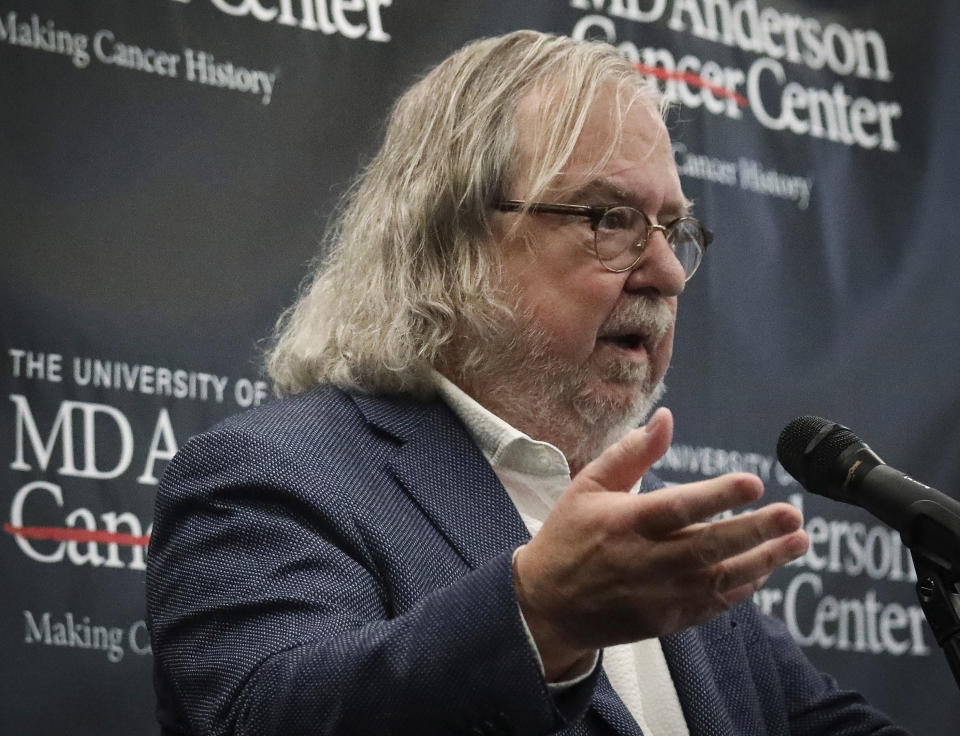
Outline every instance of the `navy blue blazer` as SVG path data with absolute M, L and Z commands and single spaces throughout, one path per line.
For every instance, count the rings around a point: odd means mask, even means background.
M 509 497 L 462 424 L 442 402 L 348 394 L 327 386 L 234 417 L 189 441 L 171 463 L 159 487 L 147 572 L 148 619 L 154 652 L 158 718 L 166 734 L 548 734 L 640 734 L 640 730 L 601 672 L 556 698 L 548 692 L 522 627 L 512 585 L 511 554 L 529 536 Z M 781 625 L 758 614 L 753 605 L 742 605 L 704 624 L 661 640 L 691 736 L 904 734 L 853 693 L 842 691 L 808 662 Z

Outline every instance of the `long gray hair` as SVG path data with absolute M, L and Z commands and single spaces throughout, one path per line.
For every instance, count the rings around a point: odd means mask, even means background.
M 445 60 L 411 88 L 394 104 L 383 146 L 346 194 L 341 215 L 325 237 L 326 256 L 318 262 L 310 284 L 277 322 L 266 366 L 278 394 L 295 393 L 326 383 L 377 393 L 407 392 L 425 396 L 432 392 L 431 368 L 442 362 L 455 334 L 483 335 L 510 311 L 490 284 L 498 266 L 497 248 L 492 247 L 491 205 L 521 172 L 517 171 L 515 111 L 519 100 L 532 91 L 547 89 L 535 126 L 541 133 L 529 158 L 531 170 L 521 173 L 534 186 L 525 194 L 533 200 L 548 187 L 568 161 L 597 92 L 613 83 L 620 93 L 621 110 L 610 152 L 617 146 L 624 111 L 636 101 L 663 112 L 657 89 L 611 46 L 529 31 L 520 31 L 470 43 Z M 472 344 L 460 363 L 477 360 L 483 344 Z

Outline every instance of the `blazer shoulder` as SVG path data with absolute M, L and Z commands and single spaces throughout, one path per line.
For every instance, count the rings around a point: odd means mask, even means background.
M 277 437 L 301 438 L 332 431 L 339 433 L 354 431 L 365 425 L 370 425 L 401 440 L 406 439 L 426 417 L 445 410 L 445 405 L 434 399 L 419 399 L 406 395 L 380 395 L 342 389 L 332 385 L 324 385 L 304 392 L 274 399 L 259 407 L 231 416 L 207 431 L 249 432 Z
M 272 398 L 261 406 L 227 417 L 206 431 L 214 433 L 221 432 L 234 432 L 278 435 L 299 433 L 309 428 L 335 425 L 356 417 L 357 411 L 349 394 L 333 385 L 327 385 L 289 396 Z
M 270 468 L 298 469 L 311 474 L 352 477 L 384 466 L 407 439 L 421 434 L 425 426 L 434 431 L 452 422 L 452 415 L 441 401 L 419 400 L 406 396 L 382 396 L 349 392 L 329 384 L 297 394 L 272 400 L 261 406 L 227 418 L 209 429 L 193 436 L 181 448 L 167 470 L 169 474 L 188 472 L 213 465 L 247 473 Z

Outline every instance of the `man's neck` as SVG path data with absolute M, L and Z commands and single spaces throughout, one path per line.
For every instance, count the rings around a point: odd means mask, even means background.
M 565 455 L 573 477 L 591 458 L 581 459 L 579 451 L 582 444 L 575 428 L 578 423 L 576 419 L 562 416 L 562 412 L 555 411 L 551 400 L 537 398 L 517 389 L 514 385 L 499 385 L 493 388 L 483 386 L 447 371 L 437 371 L 486 409 L 513 427 L 535 440 L 552 444 Z

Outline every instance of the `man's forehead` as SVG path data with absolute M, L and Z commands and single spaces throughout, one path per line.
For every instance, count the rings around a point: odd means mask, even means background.
M 516 147 L 516 184 L 524 188 L 564 195 L 581 191 L 585 194 L 607 194 L 615 200 L 628 200 L 632 194 L 624 185 L 613 178 L 606 165 L 627 149 L 633 163 L 655 154 L 660 146 L 669 147 L 669 136 L 661 117 L 650 101 L 609 85 L 594 97 L 574 141 L 561 141 L 563 131 L 557 129 L 556 117 L 576 112 L 553 108 L 550 88 L 537 88 L 521 98 L 516 111 L 517 130 Z M 527 191 L 516 195 L 527 196 L 537 191 Z
M 638 105 L 626 115 L 621 128 L 612 114 L 588 116 L 580 135 L 565 161 L 551 170 L 543 150 L 537 150 L 537 141 L 532 139 L 533 127 L 520 127 L 516 178 L 511 189 L 511 196 L 522 199 L 593 205 L 629 205 L 652 214 L 677 217 L 689 214 L 692 204 L 682 193 L 666 126 L 657 113 Z M 652 169 L 658 182 L 650 191 Z M 668 180 L 675 180 L 675 184 L 664 186 Z

